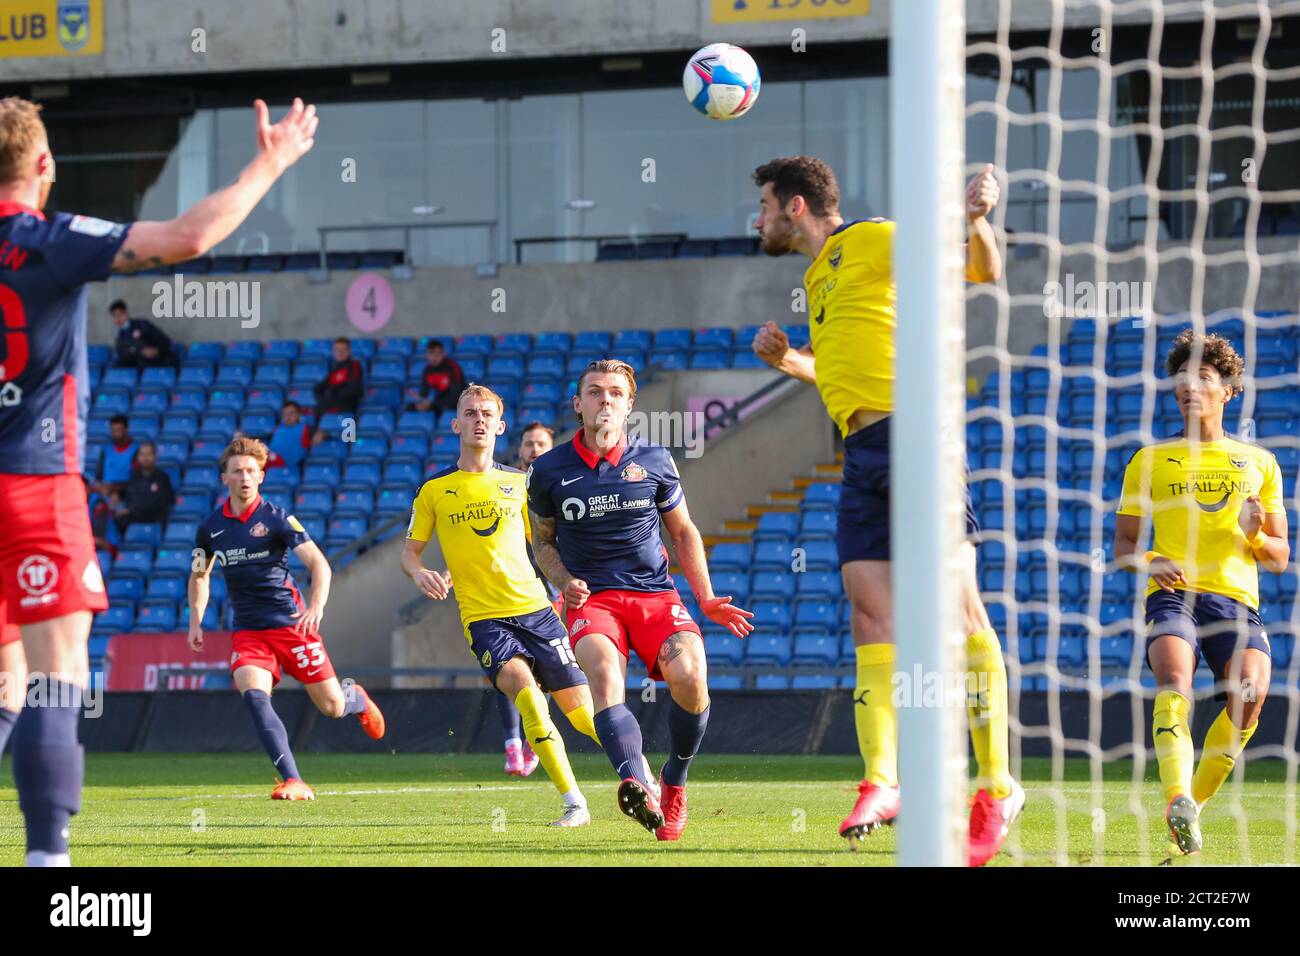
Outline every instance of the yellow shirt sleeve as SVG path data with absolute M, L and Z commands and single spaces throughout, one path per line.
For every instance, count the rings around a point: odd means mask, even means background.
M 1147 465 L 1147 456 L 1140 449 L 1130 460 L 1125 470 L 1120 503 L 1117 513 L 1123 515 L 1140 516 L 1144 514 L 1150 505 L 1150 469 Z
M 1275 456 L 1269 452 L 1264 470 L 1264 478 L 1260 493 L 1261 503 L 1265 514 L 1285 513 L 1285 507 L 1280 467 Z
M 435 512 L 430 502 L 431 498 L 424 493 L 427 485 L 422 488 L 413 501 L 412 512 L 407 532 L 407 538 L 420 541 L 428 541 L 432 536 L 435 524 Z

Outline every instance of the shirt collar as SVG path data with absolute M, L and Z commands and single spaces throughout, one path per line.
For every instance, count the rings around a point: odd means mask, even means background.
M 582 440 L 584 429 L 580 429 L 574 434 L 573 445 L 578 455 L 588 467 L 593 468 L 597 467 L 599 459 L 595 452 L 588 449 Z M 603 458 L 613 466 L 617 466 L 627 447 L 627 437 L 625 432 L 620 434 L 619 443 L 607 452 Z
M 8 200 L 0 201 L 0 217 L 6 217 L 25 213 L 31 215 L 40 220 L 46 219 L 41 211 L 17 202 Z
M 262 504 L 262 500 L 260 494 L 255 497 L 253 501 L 243 513 L 236 515 L 231 509 L 231 500 L 228 496 L 222 507 L 222 512 L 224 516 L 231 518 L 235 518 L 241 522 L 246 524 L 253 514 Z

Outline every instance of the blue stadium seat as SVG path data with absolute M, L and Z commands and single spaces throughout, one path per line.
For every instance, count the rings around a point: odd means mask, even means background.
M 693 342 L 692 330 L 687 328 L 664 328 L 654 331 L 652 342 L 649 346 L 641 345 L 635 346 L 641 348 L 651 347 L 655 349 L 691 349 Z
M 756 570 L 783 570 L 788 572 L 791 568 L 793 559 L 792 550 L 789 539 L 781 539 L 773 538 L 755 542 L 753 550 L 751 566 Z
M 839 563 L 837 544 L 832 540 L 809 540 L 800 542 L 799 547 L 803 548 L 805 568 L 807 572 L 824 571 L 837 571 Z
M 747 544 L 728 542 L 723 542 L 714 546 L 709 558 L 710 568 L 725 568 L 737 570 L 746 570 L 749 566 L 751 554 L 751 546 Z
M 145 592 L 145 601 L 159 600 L 174 601 L 185 599 L 186 594 L 186 579 L 176 574 L 158 574 L 157 567 L 149 580 Z
M 133 605 L 111 604 L 109 608 L 97 614 L 94 620 L 93 631 L 108 634 L 128 631 L 133 627 L 135 618 Z
M 152 569 L 152 559 L 150 551 L 136 550 L 129 550 L 125 549 L 120 550 L 114 562 L 113 569 L 113 575 L 118 576 L 130 574 L 146 577 Z M 192 543 L 193 536 L 187 543 Z
M 365 518 L 355 517 L 335 517 L 328 523 L 327 541 L 334 542 L 339 542 L 345 545 L 366 533 L 367 527 L 367 522 Z
M 293 364 L 290 384 L 297 386 L 312 387 L 324 378 L 328 369 L 328 362 L 323 358 L 304 354 Z
M 485 356 L 491 353 L 493 349 L 493 339 L 491 335 L 476 334 L 463 336 L 455 338 L 455 350 L 458 357 L 472 355 L 481 355 Z
M 842 486 L 838 483 L 822 482 L 816 482 L 808 486 L 803 502 L 804 509 L 835 510 L 839 504 Z
M 538 332 L 535 339 L 535 352 L 548 352 L 565 353 L 574 348 L 573 337 L 567 332 Z
M 607 331 L 588 330 L 579 332 L 574 336 L 573 349 L 580 352 L 588 352 L 606 354 L 613 349 L 613 334 Z
M 173 516 L 169 522 L 165 532 L 162 537 L 162 543 L 168 547 L 183 548 L 189 548 L 193 547 L 198 526 L 198 521 Z
M 169 403 L 168 393 L 160 388 L 143 388 L 135 393 L 130 410 L 130 414 L 133 418 L 142 413 L 163 413 L 167 411 Z
M 836 530 L 836 513 L 831 511 L 816 509 L 803 511 L 799 521 L 798 532 L 801 537 L 818 538 L 830 540 L 834 538 Z
M 729 634 L 710 634 L 705 640 L 705 647 L 708 663 L 724 666 L 737 666 L 741 664 L 745 653 L 745 643 L 742 639 Z
M 650 364 L 657 366 L 666 371 L 679 371 L 688 369 L 688 352 L 684 349 L 664 349 L 651 351 L 649 359 Z
M 732 365 L 729 351 L 718 349 L 697 349 L 691 353 L 688 365 L 691 370 L 719 370 L 728 368 Z
M 131 395 L 125 389 L 114 389 L 112 390 L 101 390 L 95 394 L 92 407 L 95 412 L 101 412 L 109 415 L 114 414 L 125 414 L 130 411 Z
M 784 666 L 789 664 L 793 653 L 793 642 L 789 636 L 769 629 L 759 629 L 746 639 L 746 662 L 755 665 Z
M 339 492 L 335 499 L 335 512 L 347 512 L 361 514 L 367 516 L 374 510 L 374 493 L 368 490 L 344 490 Z
M 551 355 L 535 355 L 528 358 L 526 365 L 526 375 L 530 384 L 538 384 L 547 379 L 563 379 L 565 375 L 565 358 L 561 355 Z
M 731 349 L 735 340 L 735 334 L 732 329 L 725 327 L 710 327 L 695 330 L 694 337 L 694 344 L 696 348 L 720 348 L 726 350 Z M 748 346 L 753 337 L 749 340 L 744 340 L 744 344 Z
M 146 583 L 144 577 L 138 573 L 112 573 L 107 582 L 107 594 L 111 606 L 118 604 L 125 604 L 133 608 L 143 596 Z
M 785 600 L 764 599 L 750 600 L 753 606 L 749 609 L 755 614 L 752 623 L 757 627 L 773 627 L 785 632 L 791 627 L 791 609 L 789 601 Z
M 268 412 L 255 412 L 253 413 L 245 413 L 240 420 L 239 430 L 249 436 L 261 439 L 267 438 L 274 432 L 277 423 L 274 415 Z
M 797 594 L 800 598 L 807 597 L 815 597 L 837 601 L 842 593 L 842 587 L 841 576 L 835 572 L 806 570 L 796 575 Z
M 176 612 L 175 603 L 171 601 L 147 601 L 142 603 L 138 610 L 135 623 L 135 630 L 143 633 L 172 631 L 176 629 Z
M 527 333 L 516 332 L 496 335 L 494 343 L 494 354 L 514 353 L 522 357 L 532 351 L 534 347 L 532 337 Z
M 838 623 L 839 610 L 838 601 L 822 599 L 801 600 L 796 603 L 793 624 L 794 628 L 810 627 L 834 630 Z
M 840 658 L 840 638 L 827 633 L 799 633 L 794 636 L 794 652 L 792 658 L 793 665 L 834 667 Z
M 406 362 L 403 358 L 396 356 L 392 357 L 376 357 L 371 364 L 369 374 L 369 381 L 376 384 L 389 383 L 402 384 L 406 380 L 407 374 Z
M 162 541 L 162 525 L 154 523 L 133 523 L 127 527 L 124 541 L 128 544 L 141 544 L 156 547 Z
M 753 534 L 756 542 L 771 538 L 787 539 L 796 535 L 799 529 L 799 514 L 794 512 L 787 512 L 774 511 L 763 513 L 759 518 L 757 527 Z
M 395 460 L 390 461 L 383 470 L 383 482 L 399 482 L 409 486 L 417 485 L 423 479 L 423 472 L 419 464 L 407 459 Z
M 518 380 L 523 379 L 525 370 L 524 362 L 521 356 L 510 355 L 500 356 L 494 355 L 488 360 L 487 376 L 490 381 L 507 380 Z
M 294 510 L 308 513 L 327 514 L 332 510 L 333 502 L 333 496 L 328 489 L 302 489 L 294 497 Z
M 758 571 L 753 574 L 750 587 L 750 594 L 754 597 L 769 597 L 784 600 L 792 600 L 795 595 L 796 588 L 793 574 L 788 571 Z
M 714 592 L 718 595 L 731 596 L 733 602 L 743 605 L 748 599 L 750 592 L 748 575 L 742 571 L 720 571 L 711 569 L 710 576 Z M 690 593 L 688 588 L 681 593 Z
M 612 351 L 617 352 L 632 349 L 646 351 L 650 349 L 653 341 L 653 333 L 648 330 L 629 330 L 625 329 L 616 333 L 613 340 Z M 580 342 L 578 348 L 584 347 Z

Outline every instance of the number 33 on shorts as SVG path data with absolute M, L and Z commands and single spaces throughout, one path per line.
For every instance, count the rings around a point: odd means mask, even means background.
M 321 666 L 324 660 L 323 642 L 317 641 L 290 648 L 291 652 L 295 655 L 299 669 L 304 669 Z

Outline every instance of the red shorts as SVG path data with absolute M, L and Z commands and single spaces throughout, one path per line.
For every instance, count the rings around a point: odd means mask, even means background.
M 303 684 L 319 683 L 334 678 L 335 672 L 320 635 L 304 637 L 296 632 L 292 626 L 279 628 L 263 630 L 237 630 L 233 633 L 230 666 L 232 673 L 242 666 L 256 666 L 271 672 L 274 684 L 280 683 L 282 671 Z
M 0 539 L 0 644 L 18 639 L 17 626 L 42 622 L 80 611 L 102 611 L 108 607 L 107 594 L 95 551 L 84 483 L 80 475 L 30 475 L 0 474 L 0 515 L 5 523 Z
M 586 634 L 595 633 L 607 635 L 626 659 L 633 650 L 645 665 L 650 677 L 661 680 L 657 659 L 660 648 L 670 635 L 684 630 L 700 636 L 700 630 L 683 605 L 677 590 L 654 592 L 611 589 L 595 593 L 578 609 L 566 608 L 571 645 L 575 646 Z

